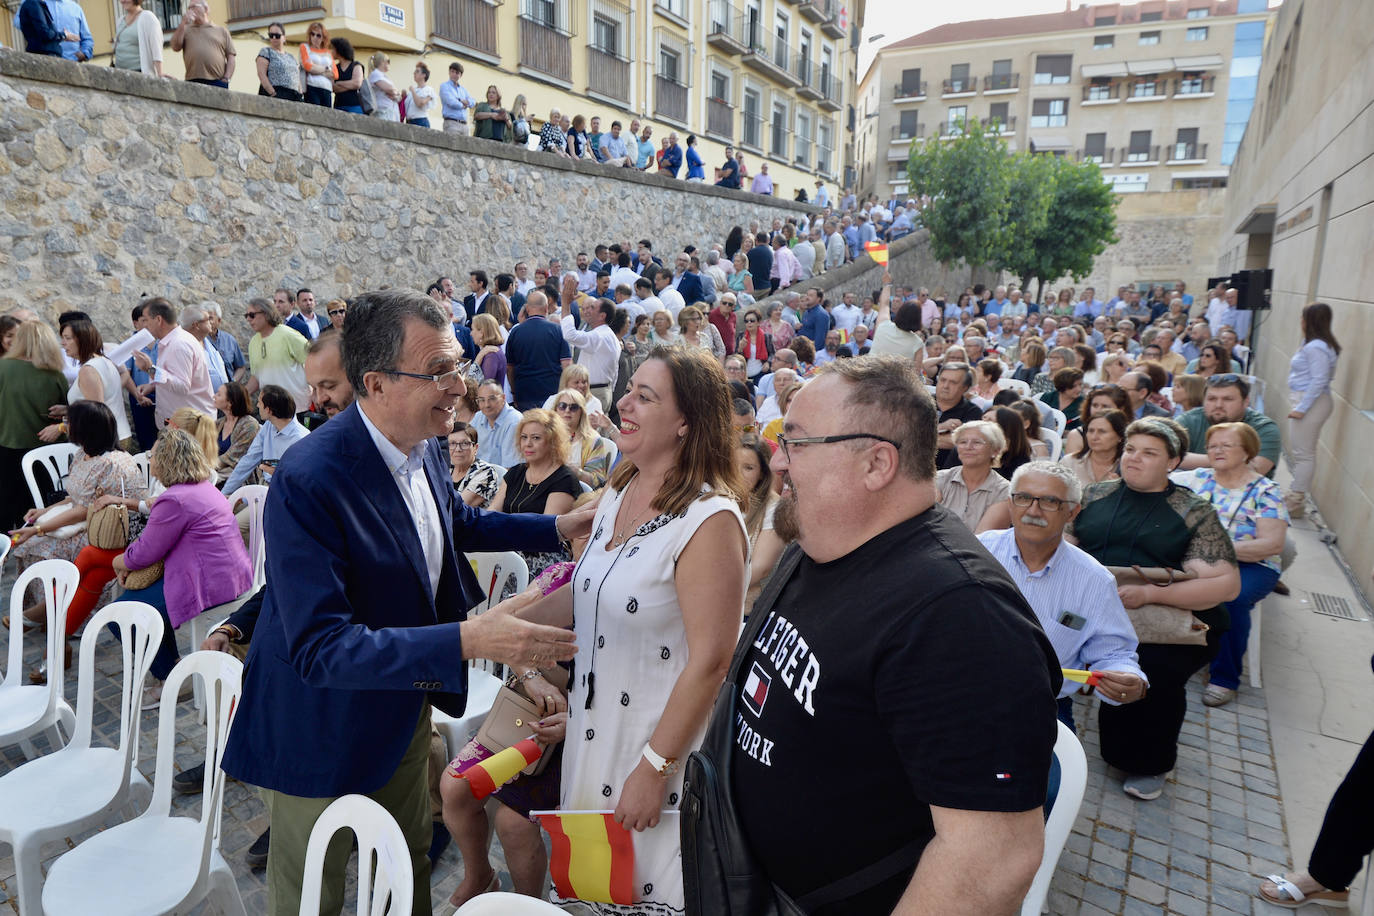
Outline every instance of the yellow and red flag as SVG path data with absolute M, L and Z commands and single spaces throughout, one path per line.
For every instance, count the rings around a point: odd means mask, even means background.
M 550 836 L 552 845 L 549 867 L 555 888 L 561 897 L 586 901 L 629 905 L 634 903 L 634 869 L 635 861 L 633 835 L 614 820 L 614 812 L 581 811 L 577 812 L 532 812 Z
M 531 737 L 474 764 L 461 771 L 460 778 L 466 779 L 475 798 L 480 800 L 485 798 L 514 778 L 524 769 L 539 759 L 542 754 L 542 747 Z
M 1078 682 L 1090 687 L 1096 687 L 1100 680 L 1101 672 L 1078 669 L 1061 668 L 1062 673 L 1065 680 Z
M 888 265 L 888 245 L 878 242 L 865 242 L 864 247 L 867 253 L 876 264 L 884 266 Z

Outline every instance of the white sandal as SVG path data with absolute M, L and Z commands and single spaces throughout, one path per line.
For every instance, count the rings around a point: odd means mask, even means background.
M 1310 894 L 1305 894 L 1291 881 L 1279 874 L 1266 875 L 1266 880 L 1272 882 L 1278 890 L 1280 896 L 1276 897 L 1266 893 L 1262 885 L 1258 895 L 1267 902 L 1280 907 L 1296 909 L 1308 902 L 1326 907 L 1347 909 L 1349 900 L 1349 891 L 1332 891 L 1324 889 Z

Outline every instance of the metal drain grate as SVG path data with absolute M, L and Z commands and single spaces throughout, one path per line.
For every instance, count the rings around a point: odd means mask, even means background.
M 1347 620 L 1361 620 L 1356 615 L 1348 601 L 1344 598 L 1330 594 L 1309 592 L 1313 605 L 1313 609 L 1315 613 Z

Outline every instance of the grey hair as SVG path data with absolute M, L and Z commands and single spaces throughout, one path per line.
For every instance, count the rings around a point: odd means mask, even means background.
M 962 435 L 967 432 L 971 432 L 981 437 L 988 445 L 993 452 L 992 467 L 1000 467 L 1000 459 L 1006 448 L 1006 438 L 1000 426 L 995 422 L 980 420 L 964 423 L 953 431 L 953 437 L 956 441 Z
M 710 249 L 706 255 L 706 261 L 708 265 L 715 265 L 719 262 L 720 256 L 719 252 L 714 249 Z
M 801 293 L 794 291 L 790 291 L 785 297 L 785 302 L 789 304 L 800 299 L 801 297 Z
M 573 282 L 580 282 L 580 276 L 576 271 L 568 270 L 561 275 L 561 280 L 565 282 L 571 279 Z
M 180 326 L 184 329 L 188 329 L 193 325 L 206 317 L 207 313 L 203 308 L 196 306 L 186 306 L 181 312 L 179 322 Z
M 352 302 L 343 331 L 342 352 L 345 371 L 357 399 L 365 399 L 368 393 L 363 378 L 368 372 L 393 370 L 401 360 L 407 321 L 413 319 L 435 329 L 449 329 L 451 319 L 432 298 L 417 291 L 404 289 L 390 289 L 362 293 Z
M 1045 460 L 1035 460 L 1019 466 L 1012 475 L 1011 484 L 1011 492 L 1016 492 L 1019 483 L 1026 474 L 1037 473 L 1060 480 L 1065 486 L 1065 499 L 1072 504 L 1080 504 L 1082 499 L 1082 484 L 1075 472 L 1065 465 Z
M 199 307 L 207 312 L 212 314 L 216 317 L 222 318 L 222 310 L 220 305 L 216 302 L 207 300 L 199 304 Z

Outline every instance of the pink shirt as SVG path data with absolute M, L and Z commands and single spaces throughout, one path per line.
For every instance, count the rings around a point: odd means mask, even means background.
M 157 363 L 154 381 L 156 396 L 156 420 L 160 425 L 181 407 L 190 407 L 214 417 L 213 395 L 205 352 L 200 342 L 186 330 L 176 327 L 157 343 Z
M 802 269 L 800 263 L 787 245 L 774 249 L 773 265 L 770 275 L 779 278 L 779 289 L 788 286 L 802 277 Z

